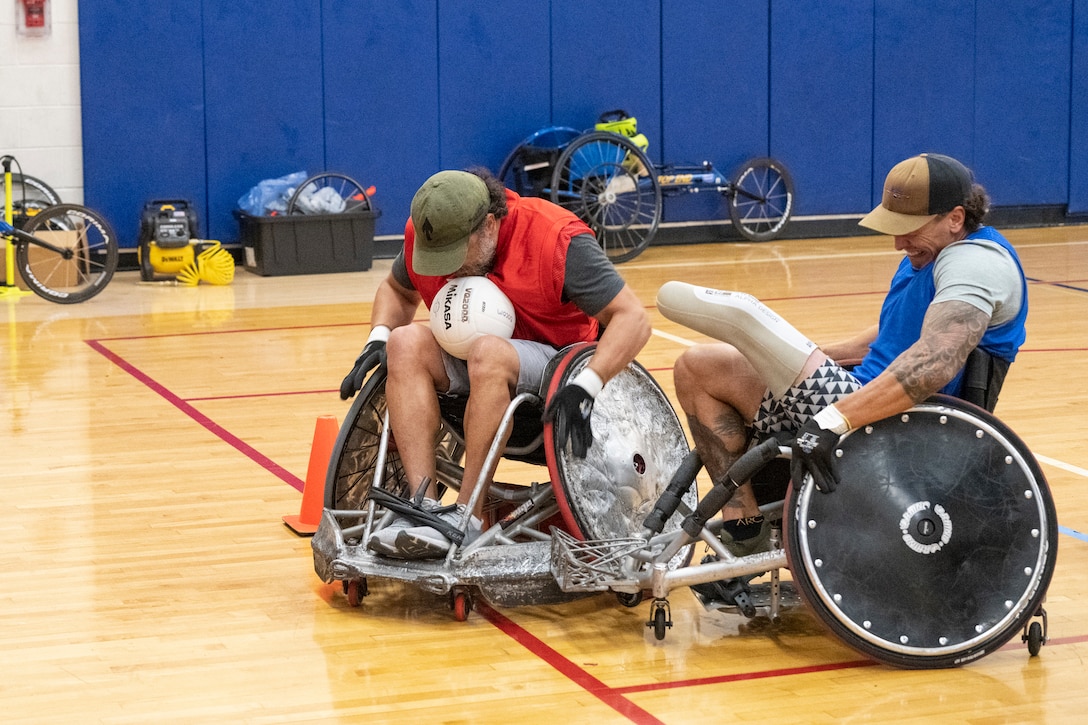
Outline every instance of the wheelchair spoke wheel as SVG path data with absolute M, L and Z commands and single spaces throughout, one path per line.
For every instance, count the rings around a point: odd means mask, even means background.
M 558 157 L 569 143 L 582 133 L 578 130 L 570 127 L 552 126 L 537 131 L 518 144 L 505 158 L 496 177 L 508 188 L 523 196 L 549 197 L 550 193 L 550 182 Z
M 324 506 L 329 509 L 344 511 L 364 511 L 367 497 L 378 473 L 382 489 L 407 498 L 410 494 L 406 475 L 392 435 L 379 470 L 380 446 L 387 406 L 385 392 L 386 368 L 380 367 L 372 373 L 358 393 L 340 429 L 331 455 L 326 477 Z M 436 457 L 439 471 L 459 480 L 460 464 L 463 448 L 444 426 L 435 444 Z
M 286 208 L 286 214 L 317 214 L 358 212 L 371 210 L 370 201 L 366 191 L 359 182 L 344 174 L 332 172 L 328 172 L 312 176 L 298 186 L 288 201 Z
M 118 266 L 119 253 L 116 235 L 106 219 L 96 212 L 80 205 L 62 204 L 47 207 L 27 218 L 22 230 L 62 251 L 55 251 L 26 239 L 19 239 L 16 250 L 16 262 L 26 284 L 36 294 L 55 303 L 70 304 L 86 301 L 101 292 L 111 279 Z
M 1023 628 L 1038 609 L 1051 579 L 1057 551 L 1057 525 L 1054 504 L 1041 470 L 1026 446 L 1005 426 L 981 409 L 939 396 L 902 414 L 852 432 L 840 442 L 840 485 L 829 495 L 818 494 L 809 477 L 802 486 L 793 485 L 787 504 L 791 525 L 787 530 L 787 551 L 796 584 L 818 617 L 846 644 L 883 663 L 906 668 L 941 668 L 967 664 L 999 648 Z
M 619 263 L 633 259 L 644 251 L 657 231 L 662 215 L 661 189 L 652 163 L 636 145 L 624 136 L 606 132 L 595 132 L 581 135 L 567 146 L 558 160 L 552 177 L 550 193 L 552 201 L 572 211 L 591 228 L 611 261 Z
M 792 178 L 783 164 L 771 158 L 758 158 L 745 163 L 735 176 L 729 196 L 729 210 L 734 226 L 746 239 L 756 242 L 768 241 L 778 236 L 789 221 L 793 210 L 794 189 Z

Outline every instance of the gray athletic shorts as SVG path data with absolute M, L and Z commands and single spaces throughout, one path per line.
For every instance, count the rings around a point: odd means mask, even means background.
M 850 372 L 828 359 L 808 378 L 787 390 L 781 398 L 774 398 L 767 390 L 753 423 L 755 433 L 764 435 L 776 432 L 795 430 L 804 425 L 815 413 L 860 388 L 861 384 Z
M 509 340 L 517 352 L 519 359 L 519 375 L 516 394 L 528 392 L 539 395 L 545 369 L 548 363 L 557 353 L 558 349 L 547 344 L 524 340 Z M 469 393 L 469 379 L 466 361 L 454 357 L 443 352 L 445 371 L 451 382 L 447 395 L 465 395 Z

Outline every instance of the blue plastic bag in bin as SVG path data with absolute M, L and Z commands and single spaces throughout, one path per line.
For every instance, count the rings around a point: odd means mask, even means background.
M 287 203 L 297 186 L 308 178 L 306 171 L 300 171 L 275 179 L 269 179 L 261 181 L 238 200 L 238 208 L 253 216 L 260 216 L 269 215 L 274 212 L 282 214 L 286 211 Z

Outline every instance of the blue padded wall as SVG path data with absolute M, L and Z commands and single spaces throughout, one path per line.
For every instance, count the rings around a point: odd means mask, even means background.
M 203 27 L 206 96 L 207 158 L 209 202 L 208 227 L 220 237 L 233 238 L 237 233 L 237 223 L 231 216 L 239 198 L 262 179 L 279 177 L 299 170 L 314 173 L 324 169 L 324 134 L 320 7 L 310 0 L 234 0 L 228 3 L 205 3 Z
M 889 169 L 904 158 L 924 152 L 949 154 L 970 166 L 974 163 L 974 95 L 970 90 L 975 84 L 974 8 L 972 3 L 949 3 L 944 0 L 917 0 L 906 4 L 890 0 L 877 0 L 874 19 L 873 148 L 873 177 L 870 207 L 880 203 L 884 178 Z
M 207 192 L 206 186 L 203 67 L 201 44 L 194 41 L 193 29 L 200 26 L 200 7 L 186 4 L 139 6 L 139 23 L 131 22 L 136 9 L 130 0 L 81 0 L 80 11 L 81 90 L 85 204 L 106 215 L 125 247 L 135 247 L 143 204 L 155 198 L 185 198 L 193 204 L 206 231 Z
M 552 0 L 552 46 L 551 73 L 553 124 L 590 129 L 602 112 L 622 108 L 637 117 L 640 131 L 650 139 L 648 154 L 652 161 L 660 162 L 662 138 L 661 115 L 661 15 L 659 0 L 600 0 L 590 3 L 579 0 Z
M 1027 205 L 1064 202 L 1067 194 L 1070 104 L 1071 8 L 1069 0 L 1036 0 L 1028 4 L 1017 0 L 977 0 L 975 43 L 976 55 L 974 149 L 973 167 L 979 181 L 989 190 L 994 205 Z
M 662 140 L 660 161 L 681 164 L 698 164 L 708 160 L 723 174 L 730 177 L 749 158 L 769 155 L 769 10 L 765 0 L 739 0 L 725 4 L 714 0 L 676 0 L 663 4 L 662 29 Z M 669 199 L 665 207 L 666 221 L 726 218 L 730 215 L 722 196 L 715 194 L 698 194 Z M 790 160 L 781 159 L 788 167 Z
M 1068 210 L 1070 214 L 1088 214 L 1088 0 L 1075 0 L 1074 6 L 1071 81 L 1071 133 L 1069 177 Z
M 798 215 L 859 215 L 875 205 L 888 167 L 923 149 L 950 153 L 972 165 L 998 205 L 1067 205 L 1074 214 L 1088 209 L 1088 0 L 977 0 L 970 2 L 863 0 L 616 0 L 481 4 L 470 0 L 284 0 L 199 3 L 167 8 L 122 0 L 82 0 L 80 18 L 85 197 L 117 226 L 124 247 L 134 247 L 141 208 L 150 198 L 181 197 L 195 202 L 207 237 L 236 242 L 238 227 L 231 213 L 241 195 L 260 180 L 297 171 L 340 171 L 377 188 L 378 235 L 400 235 L 418 183 L 437 170 L 481 164 L 497 170 L 506 154 L 527 134 L 551 124 L 590 128 L 601 112 L 622 107 L 637 116 L 655 163 L 712 163 L 728 176 L 748 157 L 768 154 L 784 161 L 795 179 Z M 717 220 L 728 216 L 719 196 L 668 199 L 664 221 Z
M 550 21 L 547 5 L 543 3 L 480 3 L 476 0 L 443 0 L 439 5 L 439 88 L 440 168 L 462 168 L 477 164 L 497 170 L 508 151 L 523 137 L 549 121 L 541 112 L 549 107 L 550 70 L 549 37 Z
M 854 0 L 797 0 L 771 3 L 770 37 L 771 53 L 770 154 L 783 160 L 795 178 L 796 214 L 803 215 L 839 213 L 847 209 L 860 210 L 870 206 L 873 109 L 873 4 Z
M 325 79 L 326 170 L 345 173 L 366 186 L 375 185 L 374 205 L 382 212 L 376 227 L 378 234 L 402 234 L 411 198 L 421 181 L 438 169 L 440 161 L 438 28 L 436 0 L 403 0 L 399 2 L 353 1 L 324 3 L 323 34 L 323 59 Z

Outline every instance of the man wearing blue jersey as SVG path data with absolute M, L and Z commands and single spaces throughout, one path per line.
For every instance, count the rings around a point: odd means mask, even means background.
M 666 317 L 723 341 L 691 348 L 681 355 L 673 370 L 678 399 L 688 418 L 692 436 L 711 477 L 718 482 L 756 434 L 793 430 L 791 477 L 795 480 L 809 472 L 820 491 L 832 492 L 838 482 L 832 453 L 842 433 L 903 411 L 937 392 L 962 394 L 965 361 L 977 346 L 991 355 L 1000 378 L 1024 341 L 1028 297 L 1025 277 L 1014 248 L 997 230 L 981 224 L 990 204 L 987 193 L 962 163 L 945 155 L 923 154 L 898 163 L 887 175 L 881 204 L 861 220 L 860 225 L 893 237 L 896 249 L 905 253 L 884 302 L 878 323 L 851 339 L 818 347 L 750 295 L 669 282 L 659 290 L 658 307 Z M 769 532 L 749 486 L 742 486 L 723 510 L 723 543 L 737 556 L 768 549 Z

